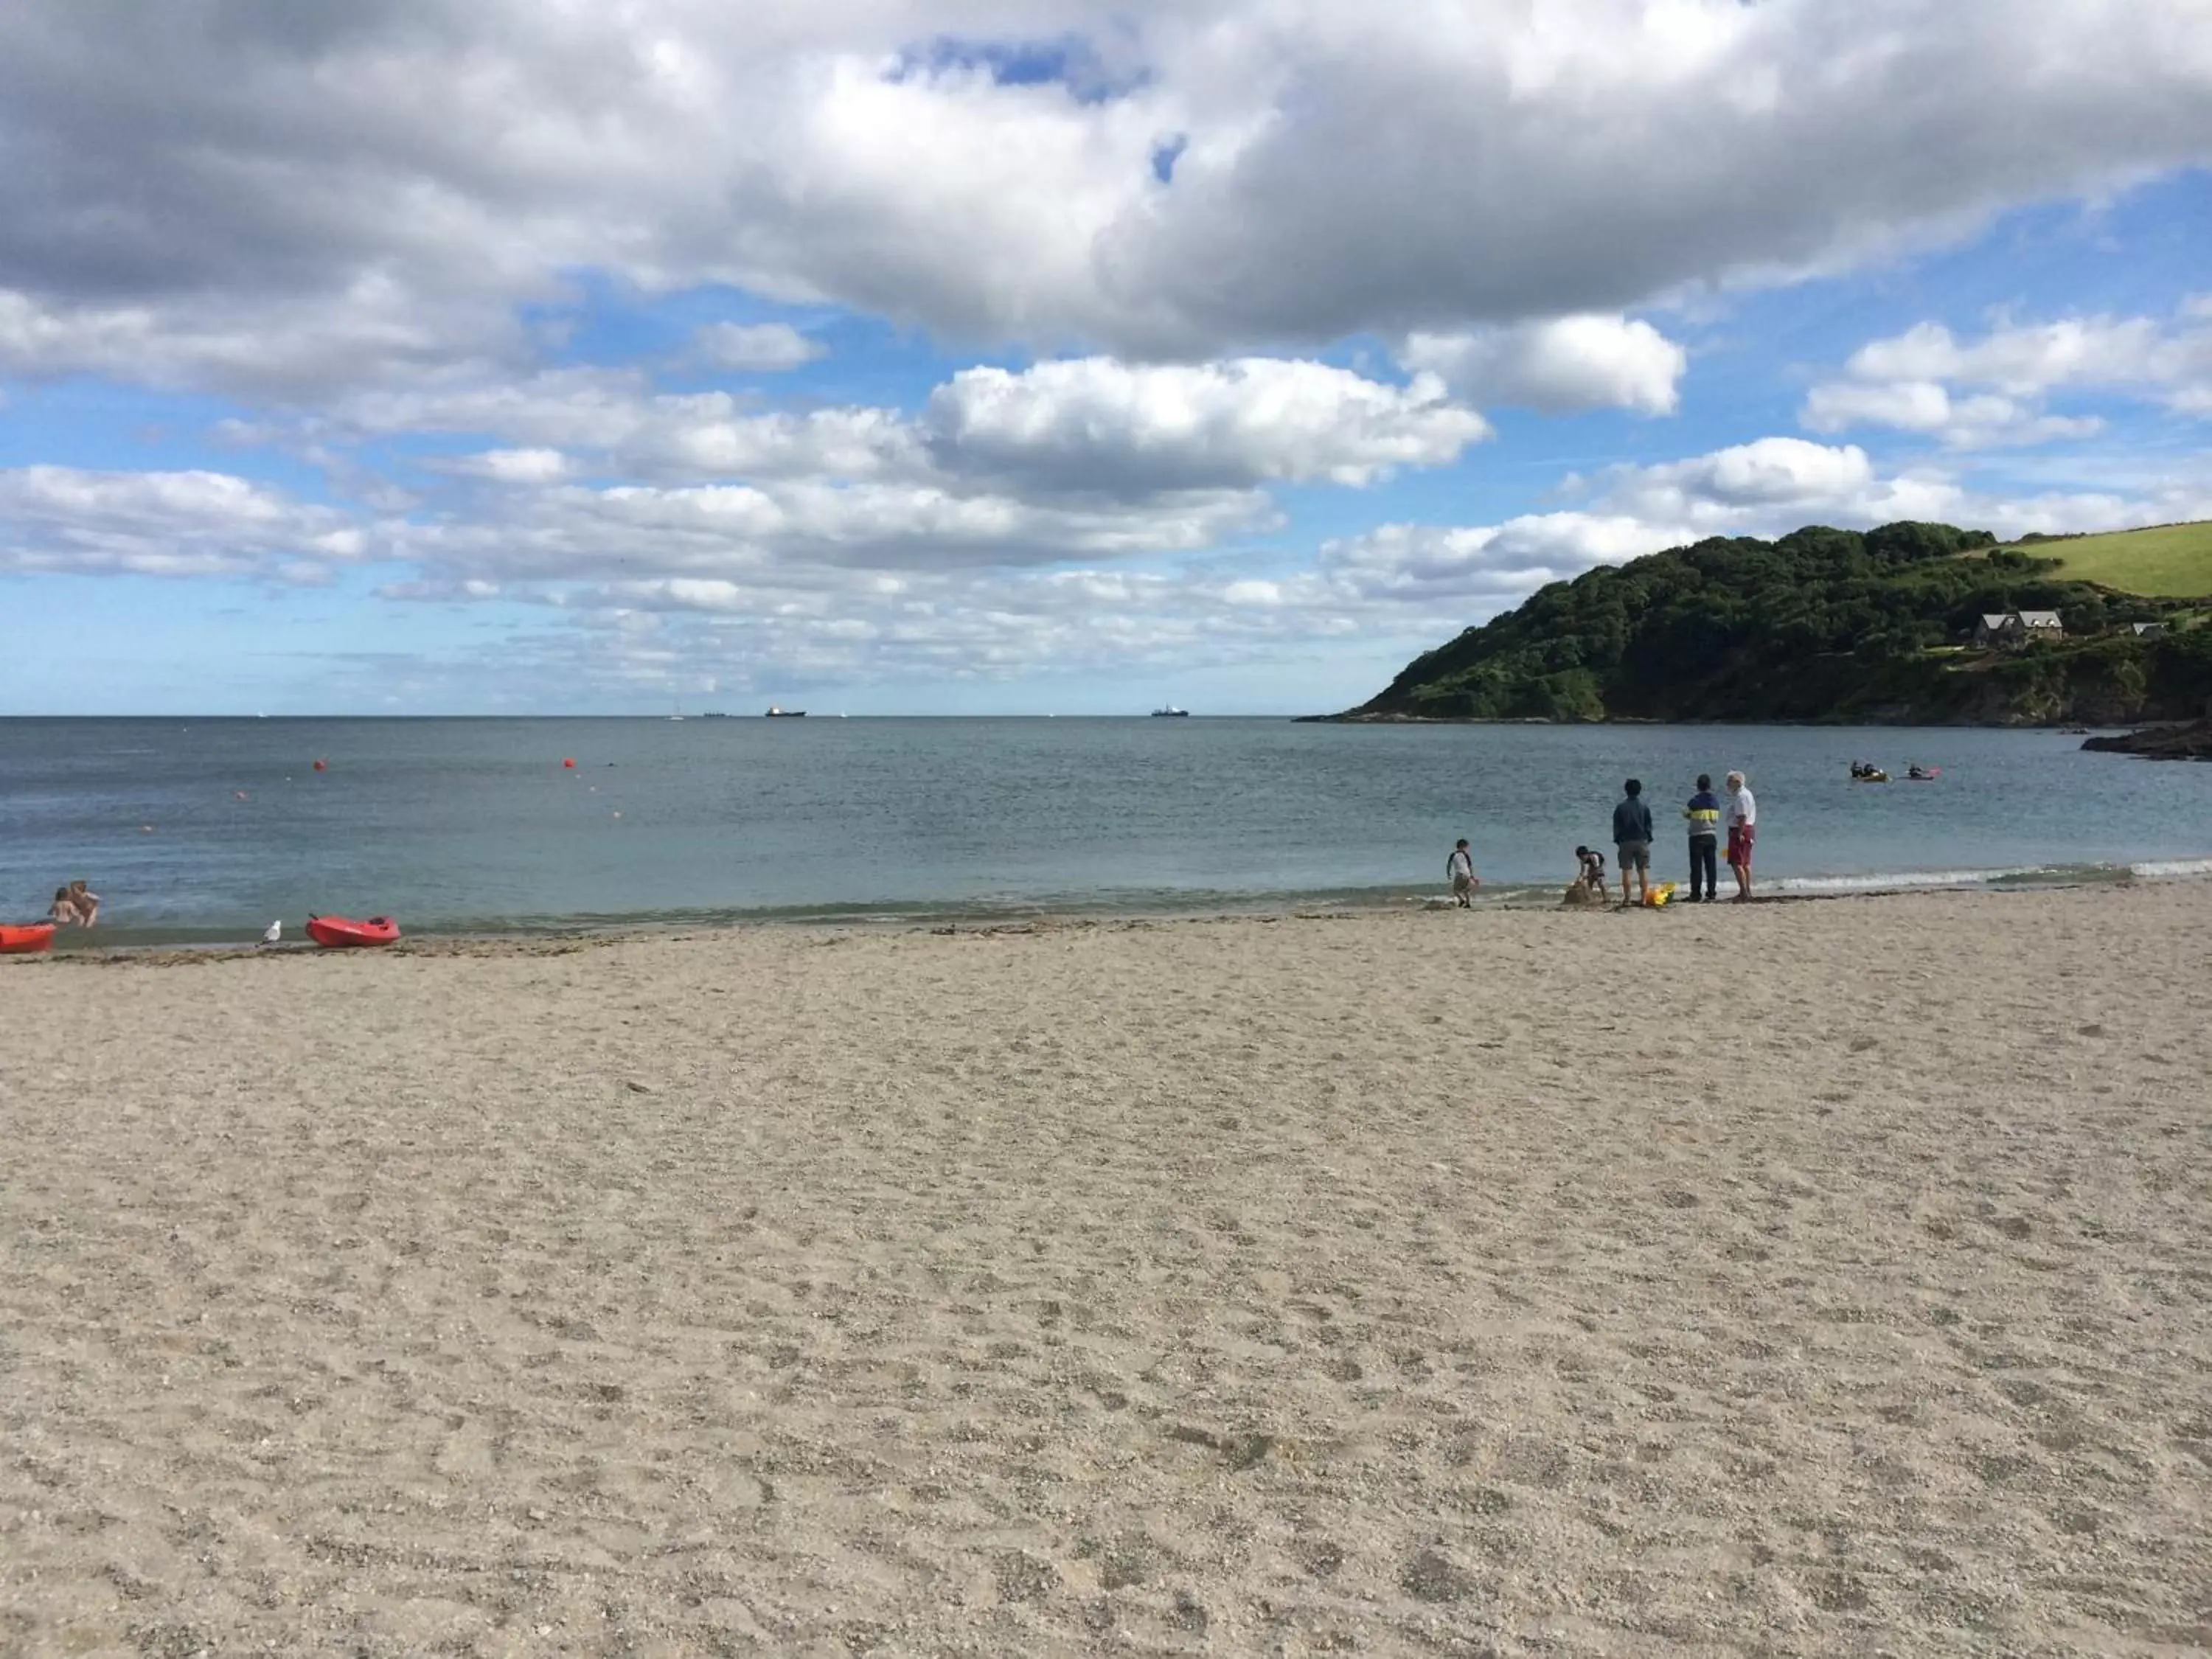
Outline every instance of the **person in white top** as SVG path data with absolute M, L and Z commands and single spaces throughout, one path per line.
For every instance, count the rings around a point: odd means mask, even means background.
M 1728 839 L 1727 860 L 1734 873 L 1738 890 L 1734 902 L 1746 902 L 1752 896 L 1753 849 L 1755 836 L 1756 802 L 1742 773 L 1733 770 L 1727 775 L 1724 818 Z
M 1481 884 L 1473 870 L 1468 842 L 1463 838 L 1458 841 L 1448 860 L 1448 872 L 1456 903 L 1460 908 L 1471 908 L 1471 894 Z

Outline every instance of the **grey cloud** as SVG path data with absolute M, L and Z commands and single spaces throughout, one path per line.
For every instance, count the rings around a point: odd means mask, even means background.
M 261 390 L 484 354 L 485 316 L 558 295 L 563 272 L 599 268 L 655 289 L 734 282 L 775 298 L 836 301 L 957 337 L 1178 356 L 1622 309 L 1690 285 L 1767 279 L 1961 228 L 2003 206 L 2108 187 L 2212 156 L 2212 14 L 2113 0 L 1868 0 L 1862 5 L 1647 6 L 1631 0 L 1413 3 L 1364 13 L 1270 0 L 1168 3 L 943 3 L 932 31 L 1113 41 L 1115 96 L 1000 82 L 972 64 L 913 62 L 914 13 L 887 0 L 731 9 L 696 0 L 648 0 L 622 9 L 447 0 L 361 7 L 222 0 L 154 7 L 110 0 L 15 0 L 0 85 L 0 283 L 70 331 L 143 307 L 153 334 L 237 335 L 260 313 L 377 312 L 379 283 L 430 337 L 348 356 L 303 325 L 277 331 Z M 177 346 L 172 373 L 254 391 L 249 364 Z M 1186 140 L 1169 183 L 1155 177 L 1153 152 L 1170 135 Z M 128 374 L 85 337 L 86 366 Z
M 1161 497 L 1141 507 L 1059 505 L 994 495 L 957 495 L 922 484 L 795 482 L 763 485 L 568 487 L 505 493 L 469 520 L 417 522 L 391 529 L 394 548 L 434 580 L 544 582 L 675 577 L 792 583 L 834 580 L 830 573 L 1036 566 L 1079 559 L 1114 559 L 1209 548 L 1226 536 L 1273 523 L 1267 498 L 1247 491 L 1189 492 Z
M 1648 7 L 1626 0 L 1562 0 L 1534 12 L 1413 4 L 1374 14 L 1358 29 L 1299 31 L 1314 14 L 1260 9 L 1222 30 L 1218 83 L 1259 84 L 1277 118 L 1243 141 L 1210 146 L 1201 131 L 1177 167 L 1175 189 L 1118 223 L 1102 243 L 1114 294 L 1164 297 L 1176 325 L 1165 343 L 1238 331 L 1298 337 L 1622 307 L 1688 284 L 1751 280 L 1850 259 L 1910 235 L 1949 233 L 2007 204 L 2069 195 L 2212 155 L 2212 13 L 2108 0 L 1873 0 L 1852 6 Z

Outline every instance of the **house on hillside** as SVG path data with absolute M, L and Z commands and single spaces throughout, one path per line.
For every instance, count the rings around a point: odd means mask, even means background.
M 2134 637 L 2140 640 L 2154 640 L 2164 637 L 2166 629 L 2162 622 L 2137 622 L 2130 625 Z
M 2049 611 L 2026 611 L 2012 612 L 1981 614 L 1972 636 L 1976 645 L 1985 648 L 1996 647 L 2016 647 L 2033 640 L 2063 640 L 2066 635 L 2058 612 Z

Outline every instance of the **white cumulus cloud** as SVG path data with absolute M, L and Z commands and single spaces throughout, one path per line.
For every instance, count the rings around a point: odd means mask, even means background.
M 702 328 L 695 337 L 695 352 L 702 361 L 714 367 L 739 371 L 772 372 L 795 369 L 825 355 L 822 343 L 787 324 L 741 325 L 721 321 Z
M 281 491 L 228 474 L 204 471 L 116 472 L 41 465 L 0 471 L 0 571 L 269 578 L 298 582 L 319 580 L 331 565 L 359 561 L 369 551 L 369 538 L 359 525 L 335 509 L 295 501 Z
M 1613 407 L 1649 416 L 1672 414 L 1678 405 L 1678 384 L 1687 365 L 1687 353 L 1649 323 L 1613 314 L 1589 314 L 1551 319 L 1506 327 L 1448 333 L 1413 333 L 1397 354 L 1406 368 L 1437 373 L 1456 391 L 1478 403 L 1516 405 L 1551 414 Z
M 1841 376 L 1811 386 L 1799 416 L 1808 429 L 1831 434 L 1861 426 L 1881 426 L 1935 435 L 1959 449 L 2039 443 L 2092 434 L 2103 425 L 2097 416 L 2052 414 L 2046 406 L 2052 394 L 2100 393 L 2154 404 L 2186 416 L 2212 410 L 2212 326 L 2191 300 L 2172 318 L 2090 316 L 2038 324 L 2002 324 L 1976 337 L 1962 339 L 1941 323 L 1923 322 L 1893 337 L 1871 341 L 1851 354 Z
M 494 449 L 444 462 L 443 470 L 505 483 L 538 484 L 554 483 L 565 477 L 570 469 L 568 458 L 556 448 L 534 447 Z
M 1046 362 L 1018 373 L 988 367 L 964 370 L 932 394 L 923 416 L 939 453 L 957 465 L 1023 476 L 1067 488 L 1110 488 L 1134 475 L 1152 485 L 1243 486 L 1275 479 L 1364 485 L 1399 467 L 1443 465 L 1490 432 L 1479 413 L 1454 403 L 1434 376 L 1418 376 L 1408 387 L 1391 386 L 1321 362 L 1258 358 L 1188 366 L 1137 366 L 1103 358 Z

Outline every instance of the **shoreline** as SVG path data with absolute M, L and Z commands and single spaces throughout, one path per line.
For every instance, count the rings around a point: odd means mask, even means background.
M 46 953 L 0 960 L 100 964 L 148 962 L 166 965 L 249 958 L 555 955 L 614 945 L 758 933 L 870 937 L 1021 934 L 1182 926 L 1349 921 L 1425 916 L 1457 908 L 1447 894 L 1406 894 L 1393 899 L 1342 902 L 1255 900 L 1249 908 L 1133 908 L 1097 910 L 937 912 L 915 916 L 750 916 L 666 921 L 611 921 L 604 927 L 551 925 L 543 929 L 406 932 L 396 944 L 368 950 L 329 950 L 295 938 L 274 947 L 234 940 L 84 942 L 80 934 Z M 2072 891 L 2122 892 L 2136 887 L 2212 883 L 2212 857 L 2096 866 L 2030 866 L 2011 872 L 1905 872 L 1893 877 L 1795 878 L 1834 885 L 1771 888 L 1756 892 L 1746 908 L 1864 900 L 1972 896 L 2013 897 Z M 1516 885 L 1486 898 L 1479 894 L 1473 915 L 1613 915 L 1619 905 L 1571 907 L 1559 902 L 1564 882 L 1553 886 Z M 1679 895 L 1665 909 L 1689 909 Z M 1737 908 L 1725 895 L 1719 908 Z
M 1653 727 L 1828 730 L 2022 731 L 2069 735 L 2124 733 L 2136 729 L 2191 724 L 2190 716 L 2160 717 L 2106 724 L 2085 723 L 2078 720 L 1944 720 L 1902 716 L 1885 720 L 1862 710 L 1850 720 L 1767 720 L 1614 715 L 1600 720 L 1563 720 L 1538 716 L 1498 717 L 1452 716 L 1405 713 L 1346 711 L 1340 713 L 1287 716 L 1293 723 L 1364 726 L 1531 726 L 1560 729 L 1624 727 Z

